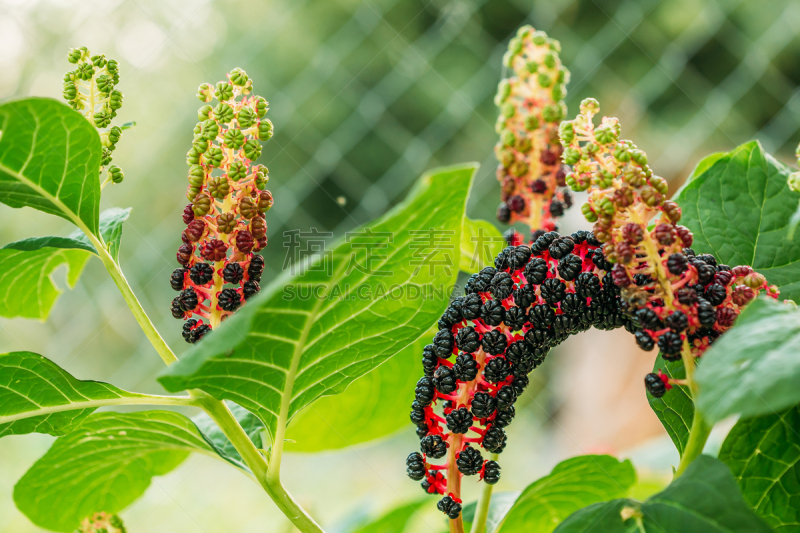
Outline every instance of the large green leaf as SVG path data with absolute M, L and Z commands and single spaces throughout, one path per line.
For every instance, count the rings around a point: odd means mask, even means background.
M 642 503 L 632 499 L 621 499 L 592 505 L 573 514 L 555 529 L 556 533 L 766 533 L 772 530 L 749 509 L 729 469 L 721 462 L 709 456 L 701 455 L 686 470 L 683 475 L 675 480 L 664 490 Z
M 687 443 L 694 414 L 694 404 L 686 389 L 680 386 L 674 386 L 661 398 L 655 398 L 647 392 L 647 400 L 661 422 L 681 455 Z M 661 371 L 673 379 L 685 379 L 685 372 L 682 360 L 671 362 L 664 361 L 660 353 L 655 362 L 653 372 Z
M 756 140 L 725 154 L 713 154 L 706 165 L 701 164 L 700 173 L 674 197 L 684 211 L 681 222 L 694 232 L 694 249 L 698 252 L 713 253 L 720 262 L 732 265 L 750 265 L 766 276 L 770 283 L 778 285 L 784 298 L 800 299 L 800 241 L 787 239 L 790 220 L 800 200 L 800 194 L 789 190 L 787 183 L 790 169 L 767 154 Z
M 99 223 L 99 231 L 108 250 L 115 262 L 118 262 L 119 251 L 120 251 L 123 223 L 129 218 L 132 208 L 110 208 L 105 210 L 100 214 Z M 91 244 L 89 240 L 83 232 L 77 230 L 69 236 L 89 246 L 92 246 L 92 250 L 96 252 Z
M 75 431 L 58 439 L 47 453 L 34 464 L 18 482 L 14 490 L 14 500 L 17 506 L 34 524 L 53 531 L 73 532 L 83 517 L 100 510 L 117 513 L 142 495 L 149 485 L 153 476 L 163 475 L 174 469 L 192 452 L 200 452 L 217 457 L 189 418 L 177 413 L 165 411 L 145 411 L 125 414 L 106 412 L 93 414 Z
M 620 461 L 608 455 L 586 455 L 572 458 L 559 463 L 550 474 L 534 482 L 524 490 L 514 504 L 497 530 L 498 533 L 506 533 L 524 531 L 534 531 L 538 533 L 550 533 L 565 519 L 573 513 L 593 503 L 610 500 L 624 496 L 636 480 L 636 474 L 630 460 Z
M 81 114 L 56 100 L 44 98 L 27 98 L 6 103 L 0 106 L 0 201 L 14 208 L 31 207 L 67 219 L 86 231 L 97 235 L 100 193 L 99 172 L 102 148 L 97 130 Z
M 411 521 L 415 513 L 424 505 L 431 502 L 427 499 L 422 499 L 401 506 L 393 509 L 371 522 L 356 529 L 353 533 L 403 533 Z
M 405 201 L 379 220 L 348 235 L 330 254 L 313 258 L 297 276 L 288 271 L 193 348 L 158 378 L 168 391 L 199 388 L 220 399 L 228 399 L 258 414 L 273 438 L 295 414 L 321 396 L 342 393 L 350 383 L 415 341 L 434 323 L 447 304 L 458 269 L 457 251 L 466 201 L 476 165 L 472 164 L 439 170 L 423 176 Z
M 192 418 L 192 419 L 208 443 L 217 453 L 220 457 L 247 472 L 250 471 L 238 451 L 213 420 L 204 412 Z M 257 449 L 263 449 L 262 433 L 265 429 L 263 424 L 258 417 L 240 406 L 231 403 L 230 410 Z
M 775 531 L 783 533 L 796 532 L 800 529 L 800 447 L 800 406 L 795 406 L 781 413 L 752 418 L 738 421 L 725 440 L 719 454 L 719 459 L 730 467 L 746 500 Z
M 119 404 L 140 403 L 151 397 L 128 392 L 102 382 L 78 380 L 44 357 L 31 352 L 13 352 L 0 355 L 0 436 L 37 432 L 58 436 L 69 433 L 100 406 Z
M 495 257 L 503 250 L 507 243 L 504 237 L 494 225 L 484 220 L 474 220 L 464 217 L 460 243 L 460 270 L 470 274 L 478 271 L 484 267 L 492 265 Z
M 424 343 L 423 338 L 416 341 L 367 374 L 357 379 L 341 394 L 322 397 L 303 410 L 294 418 L 287 431 L 286 452 L 315 452 L 342 448 L 377 439 L 392 434 L 401 428 L 409 425 L 409 410 L 415 384 L 422 374 L 420 360 Z
M 793 306 L 776 302 L 768 297 L 762 297 L 752 303 L 742 312 L 733 328 L 720 337 L 704 355 L 695 376 L 700 390 L 695 404 L 711 422 L 715 422 L 733 414 L 740 414 L 745 417 L 774 413 L 800 402 L 800 311 Z

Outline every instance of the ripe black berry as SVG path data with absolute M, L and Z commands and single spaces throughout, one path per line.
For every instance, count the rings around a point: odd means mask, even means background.
M 417 436 L 421 439 L 428 435 L 428 429 L 427 425 L 419 425 L 421 426 L 417 426 L 416 431 Z
M 497 271 L 494 267 L 484 267 L 479 273 L 474 285 L 476 292 L 485 292 L 487 291 L 492 280 Z
M 500 480 L 501 469 L 499 465 L 496 461 L 490 460 L 485 463 L 484 468 L 483 481 L 490 485 L 494 485 Z
M 713 255 L 709 254 L 701 254 L 696 257 L 701 260 L 702 260 L 707 264 L 711 266 L 716 268 L 717 264 L 717 260 L 716 259 Z
M 180 319 L 184 318 L 184 311 L 178 297 L 177 297 L 172 300 L 171 305 L 171 312 L 172 316 L 176 319 Z
M 682 340 L 679 334 L 672 331 L 667 331 L 660 335 L 658 341 L 658 345 L 663 357 L 670 361 L 669 356 L 675 356 L 681 352 L 682 344 Z
M 506 379 L 511 371 L 508 362 L 502 357 L 495 357 L 487 361 L 484 370 L 484 379 L 492 383 L 500 382 Z M 504 334 L 502 338 L 506 338 Z
M 205 285 L 213 279 L 214 269 L 207 263 L 200 262 L 191 267 L 189 272 L 189 276 L 192 282 L 197 285 Z
M 481 343 L 485 352 L 490 355 L 497 355 L 501 354 L 505 351 L 507 344 L 507 338 L 505 334 L 497 330 L 492 330 L 484 333 Z
M 461 513 L 462 508 L 461 504 L 455 501 L 449 496 L 444 496 L 437 504 L 437 508 L 451 519 L 457 519 Z
M 503 428 L 508 426 L 512 422 L 515 415 L 515 409 L 513 405 L 504 410 L 498 411 L 495 417 L 492 422 L 493 427 Z
M 488 393 L 480 391 L 475 393 L 471 406 L 473 415 L 478 419 L 488 418 L 496 411 L 496 399 Z
M 553 324 L 553 328 L 556 334 L 564 335 L 568 335 L 576 331 L 577 324 L 573 317 L 563 314 L 556 316 Z
M 183 290 L 180 294 L 177 299 L 180 306 L 184 311 L 191 311 L 195 309 L 199 303 L 198 298 L 198 293 L 192 288 L 190 287 Z
M 561 301 L 564 297 L 566 293 L 566 287 L 563 281 L 556 278 L 549 278 L 542 283 L 540 287 L 540 293 L 543 299 L 549 304 L 553 305 Z
M 655 347 L 655 343 L 651 336 L 645 332 L 639 331 L 634 334 L 636 342 L 641 349 L 646 351 L 650 351 Z
M 263 272 L 264 266 L 264 260 L 262 256 L 258 255 L 254 255 L 252 258 L 248 267 L 248 275 L 249 279 L 256 281 L 260 281 Z
M 570 253 L 559 261 L 557 269 L 561 278 L 567 281 L 572 281 L 581 273 L 582 267 L 582 261 L 580 257 L 574 254 Z
M 497 326 L 502 323 L 505 317 L 505 309 L 499 300 L 488 300 L 482 307 L 481 316 L 482 320 L 488 325 L 493 326 Z
M 242 286 L 244 299 L 248 300 L 260 292 L 260 288 L 259 283 L 253 280 L 249 280 L 244 282 Z
M 505 356 L 510 363 L 517 364 L 521 364 L 532 359 L 531 345 L 526 340 L 518 340 L 508 345 Z
M 483 466 L 483 458 L 480 452 L 476 449 L 467 444 L 461 452 L 459 452 L 456 461 L 457 467 L 460 472 L 465 475 L 474 475 L 480 472 Z
M 717 317 L 715 308 L 711 303 L 704 299 L 698 298 L 697 310 L 699 322 L 704 326 L 709 327 L 713 327 Z
M 479 334 L 474 329 L 472 326 L 467 326 L 458 330 L 455 339 L 456 346 L 463 352 L 474 353 L 480 348 L 480 343 L 481 339 Z M 464 380 L 468 382 L 472 380 Z
M 509 267 L 513 272 L 521 268 L 527 263 L 531 256 L 531 252 L 530 247 L 523 245 L 518 246 L 508 247 L 505 250 L 506 260 Z
M 532 285 L 527 284 L 520 287 L 513 292 L 514 303 L 518 306 L 524 308 L 528 308 L 531 304 L 537 300 L 535 289 L 536 288 Z
M 485 433 L 482 440 L 482 446 L 488 451 L 492 453 L 501 453 L 504 449 L 506 445 L 506 436 L 505 432 L 502 428 L 491 426 Z
M 674 253 L 669 256 L 667 263 L 667 267 L 670 272 L 675 275 L 680 275 L 687 270 L 688 261 L 685 255 L 680 253 Z
M 192 335 L 190 341 L 191 343 L 195 343 L 201 339 L 205 334 L 211 331 L 211 327 L 206 324 L 201 324 L 192 330 Z
M 244 275 L 244 270 L 241 265 L 237 262 L 231 262 L 226 265 L 223 269 L 223 278 L 226 283 L 233 283 L 237 284 L 243 279 Z
M 426 376 L 417 381 L 415 392 L 415 401 L 419 402 L 423 407 L 431 404 L 435 396 L 435 391 L 433 379 Z
M 540 284 L 547 278 L 548 270 L 548 264 L 544 259 L 536 257 L 536 258 L 531 259 L 525 267 L 523 274 L 529 284 L 534 285 Z
M 505 410 L 511 407 L 517 399 L 517 395 L 513 387 L 508 385 L 505 385 L 498 390 L 495 398 L 498 410 L 500 411 Z
M 453 410 L 448 414 L 445 417 L 448 430 L 454 433 L 463 434 L 468 432 L 472 424 L 472 415 L 466 407 L 462 407 Z
M 636 316 L 639 322 L 643 328 L 652 330 L 656 330 L 661 329 L 661 322 L 657 314 L 652 310 L 652 309 L 644 307 L 638 310 Z
M 506 203 L 501 203 L 498 207 L 496 214 L 498 221 L 502 223 L 506 224 L 510 221 L 511 215 L 511 211 Z
M 448 328 L 437 332 L 433 340 L 433 343 L 437 356 L 441 358 L 448 358 L 453 354 L 454 340 L 454 335 Z
M 554 199 L 550 203 L 549 209 L 550 213 L 553 217 L 559 217 L 564 215 L 565 204 L 558 200 Z
M 407 469 L 406 471 L 408 476 L 415 481 L 419 481 L 423 479 L 427 471 L 423 457 L 419 452 L 412 452 L 407 458 L 406 463 Z
M 575 244 L 569 236 L 564 236 L 556 239 L 551 243 L 548 249 L 551 256 L 555 259 L 561 259 L 565 257 L 574 250 Z
M 443 457 L 447 451 L 447 446 L 441 435 L 437 434 L 429 435 L 420 440 L 420 449 L 425 455 L 437 459 Z
M 520 330 L 528 321 L 527 315 L 524 309 L 516 306 L 512 306 L 506 311 L 505 316 L 504 323 L 513 330 Z
M 544 234 L 537 238 L 533 245 L 531 247 L 534 253 L 541 253 L 547 250 L 552 242 L 554 242 L 560 235 L 556 232 L 551 231 Z
M 640 287 L 652 282 L 653 278 L 646 274 L 634 274 L 633 279 L 635 285 Z
M 645 376 L 644 381 L 646 389 L 653 397 L 658 398 L 663 397 L 666 392 L 666 387 L 663 381 L 658 374 L 654 373 L 650 373 Z
M 688 319 L 686 315 L 681 311 L 675 310 L 666 318 L 665 322 L 666 326 L 670 328 L 677 333 L 681 333 L 688 328 Z
M 555 313 L 549 305 L 539 304 L 530 309 L 529 320 L 536 328 L 545 328 L 551 325 L 555 319 Z
M 463 317 L 468 320 L 473 320 L 479 318 L 481 315 L 481 311 L 483 302 L 480 296 L 476 294 L 470 294 L 464 298 L 461 304 L 461 313 Z
M 561 304 L 561 309 L 566 315 L 575 316 L 582 314 L 586 307 L 586 299 L 575 294 L 571 293 L 566 295 Z
M 682 288 L 676 291 L 676 296 L 678 300 L 681 304 L 689 306 L 694 305 L 697 301 L 698 296 L 696 291 L 691 288 Z
M 612 270 L 613 264 L 607 261 L 603 253 L 601 248 L 597 248 L 592 256 L 592 260 L 595 265 L 598 269 L 603 270 L 608 272 Z
M 479 370 L 477 362 L 472 354 L 468 353 L 461 353 L 456 359 L 453 369 L 455 375 L 458 380 L 464 382 L 470 382 L 476 378 Z
M 218 303 L 220 308 L 226 311 L 235 311 L 241 304 L 241 297 L 235 289 L 227 288 L 221 291 L 218 297 Z
M 518 375 L 520 376 L 515 376 L 512 385 L 514 389 L 518 396 L 522 394 L 527 386 L 529 385 L 529 379 L 527 375 Z
M 698 279 L 701 285 L 706 285 L 712 281 L 715 273 L 716 273 L 716 269 L 712 266 L 700 261 L 699 259 L 696 259 L 694 264 L 697 269 L 698 273 Z
M 172 273 L 170 279 L 170 284 L 173 290 L 178 291 L 182 291 L 184 288 L 185 274 L 188 269 L 182 268 L 176 268 Z
M 424 408 L 417 400 L 413 400 L 410 415 L 410 421 L 417 426 L 426 425 Z
M 433 379 L 433 383 L 437 391 L 442 394 L 449 394 L 453 392 L 457 389 L 457 385 L 456 378 L 452 369 L 446 366 L 441 366 L 435 370 Z
M 493 278 L 489 288 L 493 296 L 497 300 L 503 300 L 507 298 L 512 294 L 514 287 L 514 282 L 511 276 L 506 272 L 498 272 Z
M 437 357 L 432 344 L 427 344 L 423 350 L 422 362 L 425 376 L 433 377 L 432 376 L 438 365 L 438 357 Z
M 555 338 L 552 330 L 548 328 L 536 328 L 528 330 L 525 335 L 525 340 L 533 346 L 536 347 L 544 347 L 550 344 Z
M 705 299 L 709 301 L 712 305 L 717 306 L 723 303 L 727 296 L 727 292 L 725 287 L 718 283 L 713 283 L 706 288 L 704 294 Z
M 183 324 L 182 331 L 182 336 L 187 343 L 191 337 L 191 332 L 192 330 L 198 322 L 196 319 L 193 318 L 188 320 Z

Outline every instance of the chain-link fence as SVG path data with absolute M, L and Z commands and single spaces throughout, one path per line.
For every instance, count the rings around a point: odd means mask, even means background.
M 0 8 L 0 99 L 34 94 L 58 97 L 68 47 L 84 45 L 120 60 L 126 101 L 120 117 L 139 124 L 121 140 L 114 159 L 126 172 L 126 182 L 108 188 L 102 206 L 134 206 L 133 216 L 125 226 L 121 264 L 148 312 L 173 346 L 181 346 L 178 323 L 169 316 L 169 274 L 177 265 L 173 254 L 180 243 L 180 212 L 185 202 L 185 154 L 190 144 L 198 101 L 193 96 L 200 82 L 215 82 L 236 65 L 245 69 L 254 81 L 256 93 L 269 99 L 276 132 L 260 161 L 269 166 L 276 206 L 268 213 L 269 237 L 265 283 L 285 262 L 284 231 L 329 231 L 338 236 L 377 216 L 401 199 L 425 169 L 474 159 L 482 163 L 470 201 L 470 215 L 493 220 L 500 193 L 494 176 L 495 108 L 492 101 L 501 73 L 501 57 L 515 29 L 527 22 L 562 42 L 562 60 L 572 73 L 567 100 L 572 115 L 582 97 L 597 97 L 603 113 L 620 117 L 624 135 L 648 152 L 652 167 L 677 187 L 701 157 L 757 137 L 770 152 L 787 161 L 800 138 L 800 36 L 800 4 L 791 0 L 748 2 L 741 0 L 373 0 L 179 1 L 128 0 L 67 2 L 5 0 Z M 161 366 L 100 264 L 91 262 L 77 288 L 61 297 L 48 323 L 0 320 L 0 345 L 3 350 L 28 349 L 44 353 L 82 377 L 101 375 L 119 386 L 148 389 Z M 35 213 L 0 209 L 2 243 L 36 234 L 70 231 L 64 224 Z

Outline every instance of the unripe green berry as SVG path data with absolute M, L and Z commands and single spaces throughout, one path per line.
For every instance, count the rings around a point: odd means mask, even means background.
M 581 152 L 579 149 L 568 147 L 563 151 L 563 159 L 566 164 L 572 165 L 578 162 L 581 158 Z
M 90 63 L 81 63 L 78 67 L 76 73 L 78 77 L 82 80 L 87 81 L 91 80 L 94 74 L 94 69 Z
M 527 164 L 524 161 L 520 160 L 511 165 L 510 170 L 511 174 L 517 177 L 522 177 L 527 173 L 529 168 Z
M 249 128 L 255 124 L 256 120 L 256 114 L 250 107 L 244 106 L 240 110 L 237 116 L 237 121 L 241 128 L 245 129 Z
M 796 192 L 800 192 L 800 172 L 793 172 L 789 177 L 787 181 L 789 187 L 792 191 Z
M 234 115 L 233 109 L 227 104 L 221 101 L 214 109 L 214 118 L 221 123 L 228 123 L 233 119 Z
M 655 207 L 661 204 L 663 200 L 663 196 L 659 194 L 656 190 L 648 186 L 644 186 L 639 193 L 644 203 L 650 207 Z
M 546 34 L 545 33 L 540 31 L 536 31 L 533 36 L 532 39 L 533 44 L 540 46 L 546 44 L 547 40 Z
M 238 67 L 235 67 L 230 73 L 230 79 L 233 84 L 238 86 L 242 86 L 246 85 L 249 79 L 245 71 Z
M 526 136 L 520 136 L 515 144 L 515 149 L 521 153 L 525 153 L 529 152 L 532 148 L 532 142 L 530 138 Z
M 514 153 L 510 150 L 501 150 L 498 159 L 504 168 L 508 168 L 512 166 L 516 160 Z
M 552 104 L 547 106 L 543 108 L 542 115 L 543 119 L 547 122 L 558 122 L 562 120 L 564 115 L 564 109 L 562 105 L 556 104 Z
M 262 165 L 258 165 L 255 169 L 255 185 L 257 189 L 261 190 L 265 188 L 269 180 L 268 169 Z
M 200 160 L 200 154 L 193 146 L 187 153 L 187 164 L 191 165 L 195 165 L 199 164 Z
M 593 98 L 586 98 L 581 102 L 580 107 L 580 113 L 583 115 L 592 114 L 596 114 L 599 110 L 599 104 L 597 100 Z
M 236 224 L 235 215 L 232 213 L 223 213 L 216 217 L 217 230 L 221 233 L 228 234 L 234 231 Z
M 509 45 L 509 51 L 514 55 L 521 53 L 523 48 L 524 44 L 520 38 L 515 37 L 510 40 Z
M 507 79 L 502 79 L 498 85 L 498 89 L 496 98 L 495 103 L 499 106 L 507 100 L 511 93 L 511 85 Z
M 636 149 L 630 151 L 632 160 L 640 166 L 645 166 L 647 163 L 647 157 L 644 151 Z
M 122 130 L 118 126 L 114 126 L 109 130 L 108 135 L 108 139 L 112 146 L 118 143 L 120 139 L 122 134 Z
M 537 72 L 539 68 L 539 63 L 538 63 L 534 61 L 528 61 L 525 65 L 525 69 L 528 73 L 533 74 Z
M 609 144 L 616 141 L 616 136 L 614 131 L 607 124 L 603 124 L 595 128 L 594 132 L 596 141 L 601 144 Z
M 208 119 L 203 122 L 201 129 L 202 134 L 206 140 L 211 141 L 215 140 L 219 133 L 219 126 L 214 120 Z
M 63 94 L 64 99 L 70 101 L 74 100 L 77 96 L 77 89 L 74 83 L 70 81 L 64 83 Z
M 216 83 L 215 92 L 217 98 L 220 102 L 232 99 L 234 94 L 232 85 L 223 81 Z
M 107 61 L 104 55 L 100 54 L 101 55 L 96 55 L 92 57 L 91 56 L 91 61 L 94 66 L 98 68 L 102 68 L 106 65 Z
M 94 114 L 94 122 L 97 128 L 103 128 L 108 127 L 112 119 L 111 114 L 105 111 L 101 111 Z
M 205 105 L 198 110 L 198 120 L 203 121 L 207 120 L 212 119 L 213 115 L 213 108 L 209 105 Z
M 123 94 L 118 90 L 113 90 L 110 94 L 108 103 L 109 107 L 113 110 L 119 110 L 122 106 L 123 98 Z
M 268 119 L 262 119 L 258 125 L 258 139 L 262 141 L 268 141 L 272 137 L 273 133 L 273 126 L 272 122 Z
M 106 75 L 101 75 L 97 77 L 96 82 L 97 87 L 100 92 L 106 94 L 110 92 L 114 87 L 112 78 Z
M 658 192 L 664 195 L 668 194 L 668 182 L 663 178 L 659 176 L 652 176 L 649 180 L 650 185 L 654 187 Z
M 625 169 L 623 173 L 623 177 L 624 181 L 634 187 L 640 187 L 645 184 L 646 179 L 642 170 L 636 166 L 628 165 Z
M 202 166 L 198 165 L 192 165 L 189 170 L 188 179 L 191 185 L 197 187 L 202 187 L 205 180 L 205 172 Z
M 563 100 L 565 95 L 564 90 L 564 86 L 561 84 L 555 84 L 551 92 L 551 96 L 554 101 L 558 101 Z
M 537 117 L 533 115 L 528 115 L 524 121 L 524 126 L 527 131 L 532 131 L 539 128 L 539 121 Z
M 596 177 L 596 183 L 598 187 L 603 189 L 611 187 L 612 183 L 613 183 L 614 175 L 610 172 L 606 170 L 602 170 Z
M 223 200 L 230 192 L 231 187 L 228 179 L 224 176 L 218 176 L 210 179 L 208 185 L 208 190 L 211 197 Z
M 219 147 L 215 146 L 211 146 L 203 156 L 203 159 L 206 164 L 216 167 L 220 166 L 224 158 L 224 154 L 223 150 Z
M 258 214 L 258 209 L 252 198 L 245 196 L 240 199 L 239 204 L 239 214 L 246 219 L 251 219 Z
M 80 48 L 74 48 L 69 51 L 67 58 L 69 62 L 73 64 L 77 64 L 80 60 L 83 54 L 84 49 Z
M 575 137 L 574 130 L 574 124 L 570 121 L 562 121 L 559 127 L 559 135 L 561 142 L 564 146 L 569 145 L 573 141 Z
M 595 203 L 596 208 L 608 215 L 613 215 L 615 211 L 615 207 L 613 203 L 609 198 L 605 197 L 600 197 Z
M 631 159 L 631 153 L 627 146 L 623 145 L 618 145 L 614 152 L 614 158 L 618 161 L 624 163 L 628 163 Z
M 513 68 L 513 60 L 514 56 L 513 55 L 510 51 L 506 51 L 503 56 L 502 60 L 502 64 L 506 67 L 509 68 Z
M 554 68 L 556 64 L 556 56 L 552 53 L 546 53 L 543 58 L 543 62 L 546 67 L 550 69 Z
M 255 111 L 258 118 L 263 118 L 266 114 L 268 110 L 269 105 L 266 99 L 260 96 L 255 96 Z
M 211 198 L 207 193 L 201 192 L 195 196 L 192 202 L 194 212 L 196 216 L 203 216 L 209 213 L 211 209 L 212 202 Z
M 199 154 L 205 153 L 209 147 L 209 142 L 201 135 L 197 135 L 194 139 L 192 145 L 193 149 Z
M 507 119 L 512 118 L 516 113 L 516 108 L 513 103 L 509 102 L 504 103 L 501 108 L 501 115 Z
M 552 85 L 552 81 L 553 81 L 551 77 L 544 73 L 540 73 L 538 76 L 537 81 L 540 86 L 544 88 L 546 88 Z
M 190 185 L 187 189 L 187 198 L 191 201 L 193 201 L 203 188 L 201 187 Z
M 120 167 L 116 165 L 111 165 L 108 169 L 108 173 L 111 178 L 113 182 L 117 184 L 122 182 L 124 178 L 124 175 Z
M 107 71 L 114 76 L 114 84 L 118 83 L 119 66 L 117 61 L 113 59 L 109 59 L 107 63 L 106 68 Z
M 596 222 L 598 218 L 591 206 L 588 202 L 582 205 L 581 210 L 583 214 L 587 221 L 591 223 Z
M 244 143 L 245 141 L 245 136 L 239 128 L 234 127 L 226 131 L 224 135 L 224 142 L 227 147 L 237 151 Z
M 246 158 L 252 161 L 260 157 L 262 149 L 260 143 L 256 139 L 252 139 L 246 141 L 244 145 L 244 153 Z
M 234 161 L 231 165 L 228 171 L 228 177 L 232 180 L 237 182 L 244 178 L 247 172 L 247 168 L 242 161 Z

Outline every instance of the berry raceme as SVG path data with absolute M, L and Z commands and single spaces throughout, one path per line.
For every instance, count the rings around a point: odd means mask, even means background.
M 114 149 L 121 138 L 123 128 L 111 125 L 112 120 L 117 116 L 117 112 L 122 106 L 123 94 L 114 87 L 120 82 L 119 66 L 116 60 L 108 59 L 102 54 L 92 56 L 86 46 L 69 50 L 68 57 L 69 62 L 76 66 L 75 70 L 65 73 L 63 81 L 63 96 L 72 108 L 80 112 L 96 127 L 100 136 L 102 146 L 101 173 L 105 170 L 107 174 L 106 180 L 102 183 L 102 187 L 110 182 L 121 183 L 125 176 L 119 166 L 111 164 Z
M 496 128 L 500 138 L 494 150 L 500 163 L 496 174 L 502 188 L 502 201 L 496 214 L 502 223 L 523 222 L 532 230 L 550 231 L 555 229 L 555 219 L 563 215 L 565 209 L 571 206 L 572 198 L 564 187 L 565 174 L 570 170 L 560 162 L 561 148 L 558 138 L 558 124 L 567 112 L 564 102 L 569 73 L 559 59 L 560 44 L 540 31 L 536 31 L 530 26 L 523 26 L 510 42 L 508 51 L 504 57 L 504 63 L 511 71 L 511 76 L 500 82 L 495 101 L 500 110 Z
M 269 179 L 267 167 L 252 163 L 261 153 L 260 142 L 269 140 L 273 133 L 272 123 L 265 117 L 269 104 L 261 96 L 250 96 L 252 83 L 243 70 L 236 68 L 227 75 L 228 79 L 213 86 L 207 83 L 200 86 L 196 96 L 207 105 L 216 98 L 217 106 L 205 105 L 200 108 L 191 148 L 187 155 L 189 168 L 187 197 L 192 202 L 183 210 L 183 220 L 186 225 L 176 259 L 182 265 L 171 274 L 170 283 L 173 289 L 181 292 L 170 305 L 174 318 L 184 319 L 183 335 L 187 342 L 194 343 L 259 292 L 264 265 L 263 257 L 255 254 L 267 245 L 265 213 L 274 205 L 272 195 L 265 187 Z
M 599 103 L 590 97 L 581 103 L 579 115 L 573 120 L 563 122 L 560 126 L 564 162 L 573 166 L 573 171 L 567 175 L 566 181 L 574 191 L 589 191 L 589 201 L 581 208 L 587 220 L 594 223 L 594 236 L 602 243 L 603 269 L 611 269 L 613 282 L 619 288 L 625 313 L 635 318 L 642 328 L 635 335 L 638 346 L 648 351 L 657 346 L 665 360 L 672 361 L 687 357 L 698 358 L 718 336 L 732 326 L 741 309 L 763 290 L 777 298 L 777 288 L 768 286 L 765 278 L 748 266 L 731 267 L 720 263 L 710 254 L 696 254 L 691 248 L 693 237 L 688 228 L 678 225 L 682 211 L 677 204 L 666 199 L 667 181 L 654 174 L 648 164 L 647 155 L 630 141 L 620 139 L 620 125 L 616 118 L 604 117 L 596 127 L 593 118 L 599 111 Z M 661 397 L 666 391 L 650 373 L 645 383 L 653 396 Z
M 480 447 L 488 453 L 502 453 L 507 443 L 505 429 L 515 418 L 514 404 L 529 383 L 528 374 L 543 362 L 549 350 L 573 334 L 590 328 L 609 329 L 625 327 L 632 332 L 638 331 L 637 319 L 623 314 L 619 288 L 613 283 L 611 275 L 600 267 L 606 265 L 599 243 L 591 232 L 581 231 L 567 237 L 549 231 L 530 245 L 509 246 L 496 257 L 494 267 L 487 267 L 471 277 L 465 287 L 466 294 L 453 300 L 438 322 L 439 330 L 422 355 L 424 375 L 417 384 L 410 416 L 420 438 L 420 452 L 411 453 L 407 461 L 407 472 L 412 479 L 421 480 L 426 492 L 445 495 L 442 501 L 460 497 L 460 476 L 478 476 L 492 485 L 500 479 L 500 466 L 494 461 L 484 460 Z M 451 518 L 457 515 L 451 506 L 443 504 L 443 511 Z M 443 465 L 428 461 L 445 458 Z
M 104 512 L 98 512 L 89 517 L 83 519 L 80 526 L 75 533 L 126 533 L 126 529 L 122 521 L 117 515 Z

